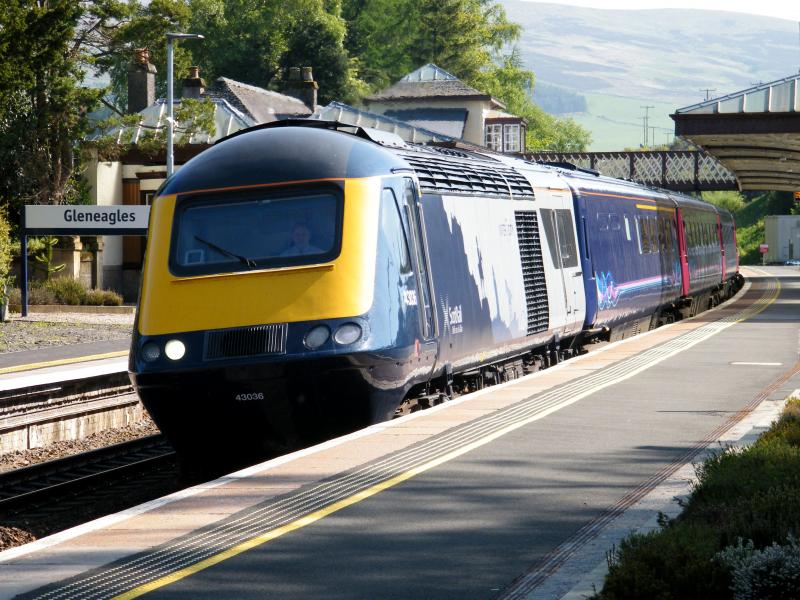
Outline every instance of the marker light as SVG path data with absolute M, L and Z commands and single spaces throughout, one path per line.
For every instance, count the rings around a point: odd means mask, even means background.
M 142 359 L 146 362 L 153 362 L 160 358 L 161 352 L 159 346 L 154 342 L 146 342 L 141 349 L 141 355 Z
M 360 339 L 362 335 L 362 329 L 357 323 L 345 323 L 337 329 L 334 336 L 334 340 L 341 345 L 348 345 L 354 343 Z
M 172 360 L 177 360 L 181 359 L 185 355 L 186 349 L 184 343 L 177 339 L 173 339 L 168 341 L 165 346 L 165 352 L 166 356 Z
M 330 331 L 328 327 L 324 325 L 318 325 L 310 330 L 305 336 L 304 343 L 309 349 L 314 350 L 320 347 L 329 339 Z

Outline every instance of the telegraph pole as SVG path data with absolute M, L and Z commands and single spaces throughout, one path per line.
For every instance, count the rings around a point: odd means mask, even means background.
M 705 94 L 705 100 L 707 101 L 711 99 L 711 98 L 710 92 L 712 92 L 717 90 L 714 88 L 703 88 L 699 90 L 706 93 Z
M 645 110 L 644 123 L 643 121 L 644 129 L 644 147 L 648 146 L 648 136 L 649 130 L 648 132 L 649 120 L 649 109 L 656 108 L 652 105 L 648 105 L 644 106 L 639 107 Z

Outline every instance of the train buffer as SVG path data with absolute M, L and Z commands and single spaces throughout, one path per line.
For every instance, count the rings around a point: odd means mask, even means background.
M 24 598 L 157 597 L 290 597 L 560 598 L 598 573 L 609 545 L 632 529 L 647 525 L 657 511 L 672 506 L 673 487 L 664 495 L 662 486 L 679 484 L 688 465 L 719 440 L 736 440 L 772 418 L 789 392 L 800 386 L 797 343 L 799 327 L 792 303 L 800 294 L 800 284 L 785 267 L 750 272 L 747 285 L 732 301 L 701 315 L 602 348 L 549 369 L 414 414 L 266 462 L 69 531 L 0 554 L 0 597 L 24 594 Z

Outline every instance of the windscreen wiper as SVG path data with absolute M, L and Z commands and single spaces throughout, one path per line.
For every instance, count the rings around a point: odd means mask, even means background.
M 255 260 L 236 254 L 221 247 L 207 240 L 195 235 L 194 238 L 214 250 L 229 257 L 237 259 L 241 263 L 245 265 L 249 268 L 253 268 L 257 267 Z

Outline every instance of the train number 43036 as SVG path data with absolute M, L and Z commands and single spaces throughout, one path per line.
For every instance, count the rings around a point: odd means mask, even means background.
M 236 401 L 245 401 L 264 400 L 264 392 L 253 392 L 251 393 L 241 393 L 236 395 L 235 398 Z

